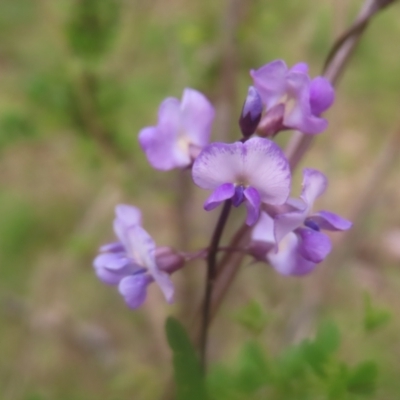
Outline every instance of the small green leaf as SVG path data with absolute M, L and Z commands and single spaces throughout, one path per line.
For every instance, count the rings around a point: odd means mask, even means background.
M 185 400 L 189 399 L 194 400 L 203 400 L 207 399 L 204 381 L 199 362 L 195 351 L 184 328 L 176 319 L 169 317 L 166 322 L 166 333 L 169 345 L 173 352 L 173 358 L 174 374 L 177 390 L 177 400 Z
M 327 321 L 320 326 L 314 341 L 307 340 L 303 342 L 303 347 L 305 358 L 316 373 L 321 377 L 325 377 L 325 368 L 329 361 L 331 354 L 338 349 L 340 342 L 340 335 L 336 325 L 332 322 Z
M 247 305 L 243 307 L 235 314 L 233 318 L 252 333 L 255 334 L 260 334 L 264 329 L 269 319 L 268 315 L 265 313 L 264 309 L 258 302 L 254 301 L 250 301 Z
M 301 377 L 304 373 L 306 365 L 305 355 L 304 353 L 303 344 L 299 345 L 295 345 L 285 348 L 282 353 L 278 358 L 278 363 L 277 363 L 279 375 L 282 379 L 288 382 L 293 378 Z
M 250 341 L 243 346 L 239 360 L 239 369 L 237 377 L 237 385 L 240 391 L 247 393 L 252 393 L 254 392 L 269 381 L 269 375 L 270 375 L 267 361 L 264 353 L 264 349 L 255 341 Z
M 376 382 L 378 371 L 376 364 L 372 361 L 366 361 L 357 365 L 354 370 L 350 372 L 349 377 L 347 381 L 347 387 L 348 391 L 355 394 L 364 395 L 368 395 L 372 394 L 375 390 L 376 386 Z
M 322 324 L 318 330 L 315 342 L 316 345 L 327 354 L 335 352 L 338 348 L 340 344 L 340 335 L 339 331 L 337 327 L 334 323 L 330 321 L 326 321 L 326 322 Z
M 391 316 L 390 312 L 386 310 L 377 308 L 372 305 L 371 297 L 369 293 L 365 293 L 364 298 L 364 329 L 368 332 L 378 329 L 384 325 L 390 320 Z

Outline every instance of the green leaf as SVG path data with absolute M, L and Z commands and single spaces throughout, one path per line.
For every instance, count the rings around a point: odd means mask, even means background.
M 303 346 L 305 357 L 309 364 L 320 377 L 325 377 L 325 368 L 330 358 L 331 354 L 338 349 L 340 342 L 340 334 L 335 324 L 328 321 L 321 325 L 313 342 L 308 340 L 303 342 Z
M 265 313 L 264 309 L 258 302 L 254 301 L 250 301 L 247 305 L 243 307 L 235 314 L 233 318 L 252 333 L 255 334 L 260 334 L 264 329 L 269 319 L 268 315 Z
M 368 332 L 378 329 L 384 325 L 390 320 L 391 316 L 390 312 L 386 310 L 377 308 L 372 305 L 371 297 L 369 293 L 365 293 L 364 298 L 364 329 Z
M 199 362 L 195 351 L 184 328 L 176 319 L 169 317 L 166 322 L 166 333 L 169 345 L 173 352 L 173 360 L 174 374 L 177 390 L 177 400 L 185 400 L 189 399 L 194 400 L 203 400 L 207 399 L 204 381 Z
M 279 356 L 277 361 L 278 373 L 279 378 L 287 383 L 293 379 L 301 378 L 304 374 L 306 365 L 305 355 L 304 353 L 303 344 L 299 345 L 293 345 L 286 348 L 283 351 Z
M 98 58 L 104 55 L 110 47 L 116 33 L 118 27 L 120 12 L 120 0 L 74 0 L 72 8 L 70 18 L 67 24 L 67 35 L 70 46 L 75 53 L 83 59 Z
M 364 395 L 368 395 L 372 394 L 375 390 L 376 386 L 376 382 L 378 371 L 377 367 L 375 362 L 371 361 L 366 361 L 357 365 L 354 370 L 350 372 L 347 382 L 347 387 L 348 391 L 355 394 Z
M 260 344 L 254 341 L 250 341 L 243 346 L 239 360 L 239 369 L 237 377 L 237 385 L 239 390 L 246 393 L 252 393 L 259 389 L 262 386 L 268 383 L 270 375 L 267 361 L 264 354 L 264 350 L 260 345 Z
M 315 340 L 315 344 L 323 351 L 328 354 L 335 352 L 338 348 L 340 344 L 340 335 L 339 331 L 337 327 L 332 321 L 327 321 L 321 325 L 319 329 Z

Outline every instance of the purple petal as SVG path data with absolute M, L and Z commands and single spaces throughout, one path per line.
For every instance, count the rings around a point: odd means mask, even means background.
M 244 190 L 244 195 L 246 199 L 246 200 L 245 204 L 247 209 L 247 213 L 246 224 L 250 226 L 254 225 L 257 221 L 259 217 L 261 201 L 260 196 L 258 192 L 255 188 L 251 187 L 248 187 L 248 188 Z
M 130 263 L 128 259 L 125 254 L 117 253 L 104 253 L 97 256 L 93 262 L 93 266 L 96 268 L 106 268 L 110 270 L 119 270 L 125 267 Z
M 129 261 L 126 257 L 122 257 L 114 253 L 104 253 L 97 256 L 94 260 L 93 265 L 95 269 L 96 274 L 103 283 L 111 285 L 115 285 L 119 283 L 121 279 L 130 274 L 134 270 Z
M 321 211 L 315 214 L 314 214 L 307 218 L 308 219 L 314 222 L 318 225 L 320 229 L 324 230 L 335 231 L 342 231 L 350 229 L 352 226 L 352 222 L 346 219 L 341 217 L 338 215 L 328 211 Z
M 299 253 L 299 240 L 295 233 L 289 233 L 284 239 L 278 252 L 268 252 L 268 260 L 273 268 L 282 275 L 288 275 L 301 276 L 309 273 L 313 271 L 317 264 L 307 260 Z
M 335 97 L 335 93 L 333 88 L 329 81 L 325 78 L 321 77 L 316 77 L 311 81 L 310 92 L 310 102 L 311 110 L 314 115 L 319 116 L 323 112 L 329 108 L 333 104 Z
M 284 61 L 280 60 L 276 60 L 256 70 L 251 70 L 250 74 L 253 79 L 254 85 L 258 92 L 263 102 L 268 109 L 275 105 L 285 93 L 286 87 L 286 75 L 288 70 Z
M 327 128 L 327 121 L 324 119 L 314 115 L 311 110 L 310 101 L 310 80 L 308 76 L 302 73 L 296 72 L 290 72 L 286 78 L 288 102 L 286 103 L 285 116 L 283 123 L 286 127 L 299 130 L 304 133 L 311 134 L 319 134 Z
M 127 230 L 127 234 L 129 243 L 127 250 L 128 255 L 135 260 L 140 266 L 147 268 L 148 271 L 162 290 L 166 299 L 170 304 L 173 300 L 174 288 L 168 274 L 160 270 L 157 265 L 155 259 L 155 251 L 156 247 L 154 241 L 148 233 L 140 226 L 136 225 L 131 227 Z
M 283 204 L 288 197 L 290 189 L 291 179 L 288 162 L 279 146 L 267 139 L 254 137 L 244 143 L 238 142 L 232 144 L 214 143 L 204 148 L 193 164 L 192 173 L 194 182 L 199 186 L 205 189 L 213 190 L 222 185 L 228 183 L 252 187 L 257 190 L 263 202 L 270 204 Z
M 134 260 L 139 265 L 143 267 L 147 268 L 147 263 L 149 259 L 154 258 L 154 253 L 156 246 L 154 241 L 148 233 L 139 225 L 135 225 L 130 227 L 126 230 L 127 236 L 127 243 L 126 250 L 128 257 Z
M 309 67 L 308 67 L 307 63 L 301 62 L 296 64 L 290 69 L 290 72 L 299 72 L 304 74 L 308 74 Z
M 275 243 L 274 232 L 274 221 L 266 212 L 261 212 L 260 216 L 256 224 L 252 230 L 251 236 L 251 240 L 254 241 L 264 242 L 273 244 Z
M 308 213 L 308 209 L 305 204 L 302 209 L 288 212 L 276 215 L 274 219 L 274 229 L 275 241 L 278 245 L 282 239 L 290 232 L 302 225 Z
M 213 192 L 208 198 L 204 204 L 204 208 L 207 212 L 215 208 L 224 201 L 233 197 L 235 193 L 235 186 L 231 183 L 225 183 L 227 184 L 223 184 L 213 191 Z
M 239 142 L 232 143 L 234 144 L 217 143 L 213 143 L 205 147 L 194 162 L 192 169 L 192 174 L 195 184 L 204 189 L 213 190 L 226 183 L 236 183 L 236 180 L 241 176 L 243 169 L 243 143 Z
M 189 151 L 189 143 L 187 139 L 179 136 L 180 130 L 180 104 L 178 100 L 174 98 L 167 98 L 161 105 L 159 111 L 159 119 L 157 127 L 148 127 L 141 130 L 139 134 L 139 142 L 151 165 L 155 168 L 161 170 L 169 170 L 178 167 L 182 168 L 188 166 L 191 162 Z
M 247 185 L 255 188 L 258 192 L 262 202 L 274 205 L 283 204 L 287 199 L 289 195 L 291 183 L 291 178 L 289 164 L 281 149 L 273 142 L 264 138 L 255 137 L 250 139 L 243 144 L 245 150 L 243 162 L 243 175 Z
M 128 228 L 123 221 L 117 218 L 115 218 L 113 222 L 113 228 L 115 233 L 117 237 L 121 243 L 124 249 L 126 249 L 129 244 L 127 237 L 127 230 Z
M 313 204 L 316 199 L 323 194 L 327 187 L 328 183 L 327 179 L 324 174 L 314 169 L 307 168 L 303 170 L 303 175 L 302 190 L 301 197 L 307 205 L 309 210 L 311 209 Z
M 123 278 L 119 284 L 119 290 L 120 294 L 124 297 L 126 303 L 130 308 L 135 309 L 141 306 L 144 302 L 146 298 L 147 290 L 147 286 L 152 282 L 152 278 L 147 274 L 136 274 L 138 275 L 133 275 Z
M 99 248 L 100 253 L 101 252 L 108 253 L 120 253 L 124 251 L 124 246 L 119 242 L 113 242 L 104 245 Z
M 208 144 L 213 120 L 214 120 L 215 112 L 214 108 L 207 98 L 201 93 L 193 89 L 186 88 L 183 93 L 181 105 L 181 122 L 185 135 L 188 137 L 190 144 L 201 147 L 203 147 Z
M 307 260 L 316 263 L 323 261 L 330 252 L 332 248 L 331 242 L 328 236 L 320 232 L 315 231 L 311 229 L 304 228 L 300 228 L 295 231 L 299 236 L 301 240 L 299 246 L 299 254 Z
M 124 204 L 120 204 L 115 207 L 115 211 L 116 217 L 122 221 L 127 227 L 131 225 L 137 225 L 135 224 L 141 225 L 142 221 L 142 215 L 140 209 L 136 207 Z

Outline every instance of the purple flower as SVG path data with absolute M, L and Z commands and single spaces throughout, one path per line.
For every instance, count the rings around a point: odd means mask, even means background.
M 156 248 L 155 242 L 145 230 L 140 226 L 141 220 L 141 213 L 137 208 L 126 205 L 117 205 L 116 210 L 116 217 L 114 221 L 114 231 L 119 241 L 100 247 L 100 253 L 95 259 L 93 263 L 96 273 L 100 280 L 109 285 L 118 285 L 119 290 L 129 307 L 136 308 L 140 306 L 146 298 L 147 286 L 154 281 L 159 285 L 169 303 L 173 301 L 174 290 L 173 285 L 168 275 L 183 265 L 183 258 L 168 248 Z
M 263 138 L 255 137 L 245 142 L 236 142 L 232 144 L 214 143 L 205 147 L 193 164 L 192 174 L 195 184 L 204 189 L 213 191 L 204 204 L 205 211 L 212 210 L 225 200 L 232 199 L 232 204 L 237 207 L 244 202 L 247 209 L 247 216 L 246 223 L 251 226 L 258 220 L 261 202 L 273 205 L 279 205 L 284 203 L 287 199 L 290 191 L 291 177 L 288 163 L 281 149 L 274 142 Z
M 327 181 L 324 175 L 316 170 L 306 168 L 303 172 L 303 186 L 300 200 L 289 199 L 281 211 L 272 216 L 263 212 L 257 224 L 253 229 L 252 236 L 254 254 L 260 259 L 260 244 L 266 249 L 261 257 L 268 261 L 279 273 L 286 275 L 303 275 L 312 271 L 316 265 L 324 260 L 331 250 L 330 238 L 319 230 L 341 231 L 348 230 L 352 226 L 351 222 L 333 213 L 326 211 L 322 211 L 312 214 L 311 210 L 314 202 L 326 189 Z
M 311 80 L 308 74 L 308 66 L 304 63 L 298 63 L 289 69 L 283 60 L 276 60 L 256 70 L 251 70 L 250 74 L 254 80 L 254 85 L 266 107 L 266 113 L 260 123 L 259 130 L 264 136 L 273 135 L 284 129 L 295 129 L 308 134 L 319 134 L 327 128 L 327 121 L 320 116 L 331 106 L 334 100 L 334 90 L 328 80 L 322 77 L 317 77 Z
M 168 98 L 163 101 L 158 112 L 158 125 L 144 128 L 139 132 L 139 142 L 147 157 L 150 163 L 155 169 L 164 170 L 170 170 L 174 168 L 184 168 L 189 166 L 200 151 L 208 143 L 215 112 L 213 107 L 204 95 L 193 89 L 186 88 L 183 93 L 182 102 L 175 98 Z

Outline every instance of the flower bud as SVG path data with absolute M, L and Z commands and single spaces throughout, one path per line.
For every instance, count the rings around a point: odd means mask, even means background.
M 243 136 L 247 138 L 253 134 L 256 130 L 261 118 L 263 107 L 261 99 L 256 89 L 252 86 L 249 86 L 247 97 L 244 103 L 239 123 Z
M 159 269 L 168 273 L 171 274 L 176 271 L 183 267 L 185 261 L 184 257 L 180 253 L 169 247 L 165 246 L 166 247 L 157 247 L 155 251 L 155 256 L 157 265 Z

